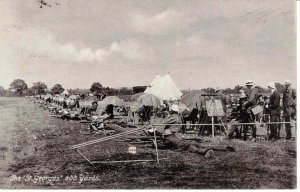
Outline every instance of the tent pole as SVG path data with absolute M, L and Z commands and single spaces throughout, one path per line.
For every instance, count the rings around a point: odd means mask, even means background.
M 213 116 L 211 117 L 212 121 L 212 136 L 214 139 L 214 117 Z

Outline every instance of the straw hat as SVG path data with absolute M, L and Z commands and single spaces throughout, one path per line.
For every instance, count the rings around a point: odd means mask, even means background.
M 277 88 L 276 87 L 274 82 L 270 82 L 268 85 L 269 88 L 273 89 Z
M 246 86 L 254 86 L 254 82 L 251 80 L 247 80 L 246 82 Z
M 291 85 L 291 81 L 289 80 L 285 80 L 285 85 Z

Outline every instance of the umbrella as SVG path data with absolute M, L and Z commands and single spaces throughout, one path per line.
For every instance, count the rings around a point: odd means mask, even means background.
M 60 102 L 62 102 L 66 99 L 63 97 L 59 97 L 58 100 Z
M 71 101 L 71 99 L 69 98 L 67 99 L 66 100 L 66 104 L 69 105 L 70 105 Z
M 142 95 L 146 94 L 142 92 L 138 93 L 135 94 L 130 97 L 130 101 L 136 101 L 138 98 L 139 97 Z
M 138 102 L 146 106 L 152 106 L 157 107 L 161 106 L 162 103 L 160 99 L 157 97 L 151 94 L 144 94 L 137 98 L 137 102 Z
M 48 94 L 44 96 L 45 101 L 46 100 L 50 98 L 51 99 L 54 97 L 50 94 Z
M 68 98 L 71 99 L 77 99 L 79 97 L 76 95 L 72 95 Z
M 188 107 L 184 104 L 185 103 L 179 102 L 178 107 L 179 105 L 179 113 L 188 112 L 189 111 Z
M 191 91 L 187 93 L 182 96 L 181 101 L 183 103 L 190 109 L 196 108 L 201 110 L 202 106 L 205 106 L 205 101 L 206 97 L 200 95 L 202 94 L 206 94 L 206 92 L 199 90 L 195 90 L 197 91 Z
M 100 100 L 99 105 L 108 105 L 110 104 L 116 106 L 123 106 L 125 105 L 125 101 L 116 96 L 109 96 L 107 97 L 101 101 Z

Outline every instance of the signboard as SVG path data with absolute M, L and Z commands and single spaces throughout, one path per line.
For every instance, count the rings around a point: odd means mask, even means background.
M 224 116 L 224 112 L 223 107 L 221 100 L 210 100 L 206 101 L 206 107 L 208 115 L 208 116 L 212 117 L 213 116 L 220 117 Z
M 128 153 L 135 154 L 137 153 L 136 147 L 132 146 L 128 148 Z
M 258 115 L 256 114 L 263 112 L 263 107 L 259 105 L 257 105 L 257 106 L 251 109 L 251 110 L 254 115 Z

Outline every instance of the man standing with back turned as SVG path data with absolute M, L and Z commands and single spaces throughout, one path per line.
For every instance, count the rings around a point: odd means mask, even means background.
M 268 88 L 271 92 L 270 100 L 269 104 L 270 116 L 270 121 L 275 123 L 279 122 L 280 118 L 280 95 L 278 91 L 276 89 L 275 84 L 274 82 L 270 82 L 268 86 Z M 274 141 L 277 139 L 277 135 L 280 133 L 277 134 L 278 126 L 280 125 L 276 124 L 272 124 L 271 123 L 270 128 L 271 133 L 269 139 L 273 141 Z

